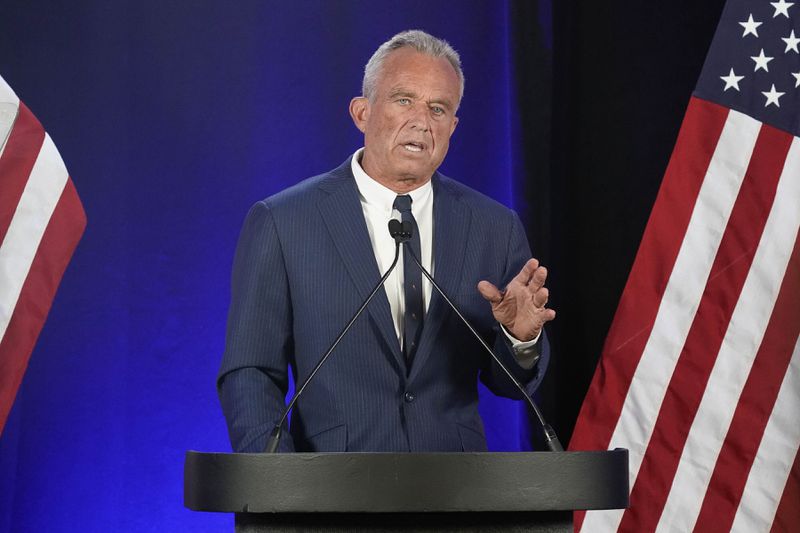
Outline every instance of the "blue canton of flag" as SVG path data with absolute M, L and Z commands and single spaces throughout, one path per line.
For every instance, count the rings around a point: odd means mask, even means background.
M 694 95 L 742 112 L 752 117 L 796 135 L 800 135 L 800 11 L 800 5 L 784 0 L 777 2 L 739 0 L 727 2 Z

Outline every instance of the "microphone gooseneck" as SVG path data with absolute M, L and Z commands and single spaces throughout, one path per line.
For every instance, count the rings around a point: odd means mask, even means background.
M 395 251 L 394 258 L 390 266 L 369 294 L 367 298 L 342 330 L 302 384 L 296 391 L 291 400 L 284 410 L 278 422 L 272 430 L 265 449 L 264 453 L 275 453 L 279 445 L 283 426 L 289 413 L 302 393 L 309 384 L 343 338 L 385 282 L 398 263 L 400 246 L 402 239 L 405 234 L 403 226 L 399 221 L 392 219 L 389 223 L 389 231 L 395 239 Z
M 420 269 L 423 274 L 465 325 L 477 340 L 521 392 L 534 412 L 538 420 L 543 431 L 546 443 L 550 451 L 559 452 L 564 450 L 554 430 L 546 421 L 537 404 L 527 392 L 519 381 L 472 326 L 420 262 L 414 254 L 410 246 L 407 250 L 413 260 Z

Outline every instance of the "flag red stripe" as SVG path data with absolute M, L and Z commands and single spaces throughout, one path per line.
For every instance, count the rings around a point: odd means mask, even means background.
M 570 450 L 591 450 L 608 448 L 632 378 L 650 334 L 661 300 L 691 217 L 694 205 L 728 115 L 728 109 L 713 103 L 693 97 L 690 101 L 669 163 L 611 327 L 596 371 L 582 406 L 569 446 Z M 577 512 L 574 519 L 576 532 L 581 528 L 584 512 Z
M 786 372 L 800 331 L 800 238 L 799 231 L 770 321 L 739 400 L 738 405 L 715 466 L 695 527 L 695 531 L 726 530 L 731 527 L 752 464 Z
M 20 101 L 18 115 L 11 131 L 0 161 L 0 217 L 0 244 L 4 239 L 21 197 L 32 169 L 36 161 L 45 137 L 45 132 L 40 123 L 24 104 Z
M 84 212 L 72 182 L 68 180 L 45 231 L 14 310 L 5 335 L 0 343 L 0 434 L 5 423 L 32 351 L 50 308 L 60 280 L 85 227 L 86 221 Z
M 691 217 L 695 202 L 727 117 L 729 109 L 694 97 L 690 101 L 676 144 L 626 286 L 623 293 L 596 372 L 585 400 L 570 443 L 570 449 L 577 450 L 607 448 L 625 399 L 629 385 L 649 336 L 665 289 Z
M 620 531 L 654 531 L 657 525 L 676 472 L 681 454 L 727 328 L 747 276 L 772 204 L 785 159 L 792 141 L 792 136 L 765 124 L 760 130 L 750 162 L 717 252 L 700 304 L 661 405 L 654 429 L 631 494 L 631 507 L 624 513 L 620 526 Z
M 791 531 L 796 530 L 800 521 L 800 449 L 795 457 L 795 459 L 773 522 L 771 533 L 785 533 Z

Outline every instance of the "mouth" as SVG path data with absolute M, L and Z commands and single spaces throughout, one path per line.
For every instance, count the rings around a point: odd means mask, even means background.
M 426 147 L 424 143 L 416 142 L 409 142 L 401 144 L 405 151 L 412 152 L 417 153 L 415 152 L 420 152 L 424 151 Z

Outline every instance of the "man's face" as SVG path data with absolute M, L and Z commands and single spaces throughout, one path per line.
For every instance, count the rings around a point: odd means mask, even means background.
M 387 57 L 379 74 L 372 102 L 363 97 L 354 98 L 349 108 L 356 126 L 365 134 L 365 149 L 361 164 L 367 174 L 385 186 L 399 193 L 405 193 L 426 183 L 443 161 L 449 146 L 449 139 L 455 129 L 458 119 L 455 114 L 459 101 L 459 79 L 453 66 L 444 58 L 434 58 L 420 53 L 411 48 L 400 48 Z

